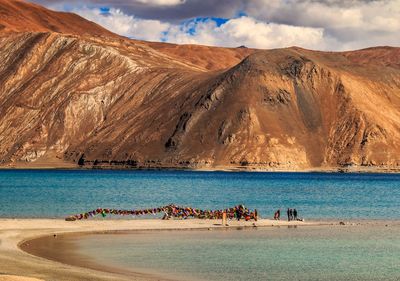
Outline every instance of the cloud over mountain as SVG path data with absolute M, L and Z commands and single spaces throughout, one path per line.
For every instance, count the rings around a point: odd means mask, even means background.
M 243 45 L 259 48 L 270 48 L 297 45 L 302 47 L 327 50 L 341 50 L 359 48 L 378 45 L 400 45 L 400 0 L 383 0 L 379 1 L 361 0 L 346 1 L 342 0 L 330 0 L 326 1 L 316 0 L 222 0 L 218 1 L 210 0 L 151 0 L 109 1 L 90 0 L 80 1 L 59 1 L 35 0 L 37 2 L 59 10 L 72 11 L 100 24 L 116 33 L 130 37 L 140 39 L 181 43 L 191 43 L 224 46 L 232 46 Z M 109 9 L 109 13 L 100 13 L 103 8 Z M 214 19 L 224 19 L 222 23 Z

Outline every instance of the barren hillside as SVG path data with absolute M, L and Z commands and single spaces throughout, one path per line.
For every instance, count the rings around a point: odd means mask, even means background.
M 86 20 L 76 14 L 59 12 L 55 12 L 35 4 L 17 0 L 0 0 L 0 32 L 4 33 L 21 32 L 29 32 L 33 31 L 42 32 L 46 32 L 50 31 L 68 34 L 98 36 L 118 37 L 118 36 L 94 23 Z
M 5 27 L 0 33 L 0 127 L 0 161 L 3 166 L 67 166 L 144 168 L 230 168 L 280 170 L 333 169 L 351 166 L 355 169 L 398 169 L 400 165 L 400 111 L 400 48 L 380 47 L 341 53 L 311 51 L 299 48 L 264 50 L 237 49 L 141 42 L 117 36 L 81 18 L 74 18 L 74 24 L 67 30 L 24 22 L 25 18 L 32 19 L 24 2 L 1 0 L 0 13 L 16 8 L 18 17 L 19 29 L 14 24 L 13 12 L 0 19 L 0 25 Z M 36 12 L 64 19 L 75 15 L 52 12 L 38 6 L 33 6 Z M 84 25 L 88 32 L 82 37 L 78 31 Z

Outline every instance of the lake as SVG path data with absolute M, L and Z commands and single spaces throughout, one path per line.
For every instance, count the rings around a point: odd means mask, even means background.
M 382 224 L 354 226 L 313 226 L 250 228 L 238 230 L 234 229 L 151 231 L 135 231 L 128 233 L 65 235 L 55 238 L 42 238 L 33 243 L 37 254 L 65 262 L 72 262 L 76 265 L 114 272 L 148 274 L 172 280 L 256 281 L 273 280 L 289 281 L 294 280 L 303 281 L 340 281 L 344 280 L 375 281 L 379 280 L 390 281 L 400 280 L 400 224 L 392 223 L 388 225 Z
M 0 217 L 38 218 L 57 218 L 87 211 L 97 208 L 135 209 L 163 206 L 172 203 L 206 209 L 216 209 L 229 207 L 239 204 L 243 204 L 252 209 L 257 208 L 262 217 L 272 217 L 275 210 L 281 208 L 283 213 L 286 208 L 296 208 L 299 212 L 299 216 L 308 219 L 400 219 L 400 174 L 350 174 L 328 173 L 269 173 L 247 172 L 204 172 L 182 171 L 129 171 L 85 170 L 0 170 Z

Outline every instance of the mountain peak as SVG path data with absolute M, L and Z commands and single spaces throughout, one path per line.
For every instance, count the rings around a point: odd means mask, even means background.
M 400 57 L 399 48 L 380 47 L 348 52 L 325 52 L 308 50 L 297 47 L 268 50 L 168 44 L 131 40 L 114 34 L 73 14 L 54 12 L 26 2 L 0 0 L 0 23 L 2 27 L 0 41 L 0 158 L 3 165 L 30 167 L 35 166 L 67 166 L 147 168 L 216 168 L 280 170 L 328 169 L 353 166 L 363 169 L 399 169 L 400 115 Z
M 1 16 L 0 21 L 0 33 L 21 32 L 53 32 L 78 35 L 102 36 L 118 38 L 119 36 L 109 31 L 98 25 L 72 13 L 58 12 L 50 10 L 36 4 L 18 0 L 0 0 L 0 12 Z

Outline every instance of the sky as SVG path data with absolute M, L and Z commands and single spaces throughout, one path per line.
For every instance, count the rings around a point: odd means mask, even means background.
M 35 2 L 55 10 L 74 12 L 118 34 L 136 39 L 184 44 L 196 44 L 231 47 L 243 46 L 266 49 L 296 46 L 310 49 L 323 50 L 350 50 L 376 46 L 400 46 L 400 0 L 259 0 L 116 0 L 112 1 L 102 0 L 82 0 L 78 1 L 48 0 L 33 0 Z

